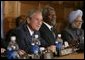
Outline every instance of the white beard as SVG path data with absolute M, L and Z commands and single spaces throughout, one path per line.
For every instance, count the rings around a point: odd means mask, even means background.
M 75 28 L 81 29 L 82 24 L 78 26 L 74 23 L 73 22 L 72 27 Z

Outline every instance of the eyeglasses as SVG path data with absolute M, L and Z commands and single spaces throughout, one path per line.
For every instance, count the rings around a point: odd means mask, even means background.
M 83 19 L 82 21 L 74 21 L 80 23 L 78 22 L 83 23 L 84 23 Z

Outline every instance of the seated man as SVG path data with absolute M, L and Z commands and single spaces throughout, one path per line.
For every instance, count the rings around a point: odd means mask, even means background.
M 1 38 L 1 59 L 8 59 L 6 58 L 6 54 L 7 48 L 6 50 L 7 44 L 5 40 Z
M 51 6 L 46 6 L 43 10 L 42 14 L 43 12 L 43 19 L 44 21 L 40 29 L 40 33 L 42 38 L 43 38 L 43 41 L 44 39 L 46 43 L 45 47 L 49 49 L 53 52 L 55 51 L 56 45 L 55 47 L 56 36 L 54 30 L 56 29 L 53 29 L 56 23 L 56 16 L 54 8 L 50 7 Z
M 16 40 L 19 46 L 19 48 L 27 53 L 32 53 L 31 49 L 32 37 L 35 32 L 39 37 L 40 39 L 40 35 L 38 30 L 39 30 L 42 24 L 42 21 L 43 19 L 41 11 L 37 10 L 32 10 L 34 11 L 31 11 L 26 19 L 26 22 L 18 26 L 15 31 L 15 34 L 17 38 L 17 40 Z M 45 43 L 41 44 L 44 45 L 44 44 Z
M 65 40 L 63 41 L 68 41 L 69 45 L 73 47 L 80 48 L 82 50 L 84 50 L 84 30 L 82 29 L 81 28 L 83 22 L 82 18 L 83 12 L 80 10 L 75 10 L 77 11 L 72 11 L 69 15 L 69 21 L 68 19 L 69 23 L 69 26 L 65 28 L 65 30 L 63 32 L 63 37 L 61 37 Z
M 6 50 L 6 46 L 7 44 L 4 39 L 1 39 L 1 53 L 4 53 Z

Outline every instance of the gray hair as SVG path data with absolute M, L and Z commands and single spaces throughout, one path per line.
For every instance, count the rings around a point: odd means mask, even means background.
M 37 9 L 33 9 L 30 11 L 29 12 L 27 17 L 31 18 L 34 14 L 34 13 L 39 12 L 43 13 L 42 12 L 42 10 Z
M 54 8 L 48 5 L 46 5 L 45 8 L 44 7 L 42 13 L 43 17 L 44 17 L 48 15 L 50 11 L 54 11 Z
M 26 19 L 26 23 L 29 23 L 31 19 L 31 18 L 35 13 L 39 13 L 39 11 L 42 15 L 42 9 L 33 9 L 31 10 L 30 10 L 28 14 Z

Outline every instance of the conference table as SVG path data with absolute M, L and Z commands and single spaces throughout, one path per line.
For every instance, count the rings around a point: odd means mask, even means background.
M 58 57 L 54 57 L 53 59 L 84 59 L 84 53 L 73 53 L 71 54 L 70 54 Z
M 84 59 L 84 53 L 73 53 L 71 54 L 70 54 L 58 57 L 54 57 L 54 59 Z
M 53 57 L 53 59 L 84 59 L 84 52 L 71 52 L 74 51 L 70 48 L 66 48 L 62 49 L 62 55 L 58 57 L 58 56 Z M 4 57 L 3 54 L 1 57 L 5 58 Z M 67 53 L 67 54 L 66 55 L 66 53 Z M 6 57 L 6 56 L 5 55 L 5 57 Z

